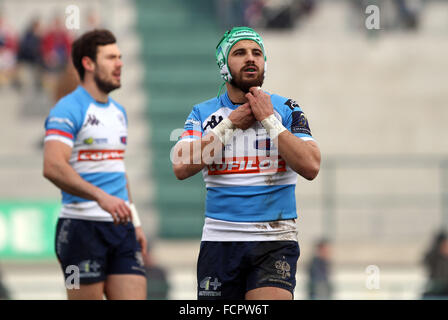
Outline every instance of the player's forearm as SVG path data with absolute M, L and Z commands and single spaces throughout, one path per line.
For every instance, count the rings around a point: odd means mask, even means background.
M 207 164 L 212 164 L 215 157 L 222 149 L 222 143 L 211 133 L 200 139 L 189 142 L 179 142 L 174 148 L 174 156 L 172 159 L 174 173 L 179 180 L 182 180 L 190 177 L 201 171 Z
M 97 187 L 84 180 L 68 163 L 63 162 L 61 163 L 45 161 L 44 164 L 44 177 L 50 181 L 63 191 L 68 193 L 85 199 L 97 201 L 104 193 L 104 191 Z
M 173 164 L 173 170 L 175 175 L 177 179 L 182 180 L 186 179 L 192 176 L 193 176 L 199 172 L 204 168 L 205 164 L 201 164 L 197 165 L 193 164 Z
M 293 170 L 303 177 L 309 180 L 313 180 L 317 175 L 320 169 L 320 165 L 321 155 L 319 149 L 315 143 L 305 141 L 295 136 L 288 131 L 283 131 L 278 137 L 278 147 L 280 155 Z

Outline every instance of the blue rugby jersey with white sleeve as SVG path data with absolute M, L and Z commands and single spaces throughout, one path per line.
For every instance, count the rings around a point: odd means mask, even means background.
M 128 195 L 126 183 L 124 157 L 127 140 L 127 118 L 125 109 L 110 97 L 106 103 L 96 102 L 81 85 L 74 91 L 57 102 L 50 112 L 45 122 L 46 135 L 44 141 L 56 140 L 66 144 L 72 148 L 72 152 L 69 162 L 76 172 L 85 180 L 112 195 L 128 201 Z M 62 191 L 62 209 L 60 213 L 60 218 L 73 218 L 100 221 L 113 221 L 112 216 L 101 208 L 95 201 L 85 199 Z
M 292 221 L 297 217 L 295 195 L 295 188 L 298 174 L 292 170 L 280 156 L 276 147 L 271 141 L 266 131 L 260 122 L 256 121 L 249 129 L 236 131 L 232 139 L 224 148 L 221 162 L 205 166 L 202 172 L 207 189 L 204 232 L 203 239 L 212 241 L 217 240 L 222 233 L 213 233 L 213 230 L 226 230 L 227 235 L 237 229 L 252 230 L 254 234 L 263 234 L 248 238 L 240 233 L 234 237 L 234 241 L 245 240 L 266 240 L 270 230 L 275 233 L 273 221 Z M 239 105 L 234 105 L 226 93 L 218 97 L 204 102 L 194 106 L 186 121 L 180 141 L 193 141 L 206 135 L 221 121 L 229 116 Z M 299 106 L 294 100 L 285 98 L 274 94 L 270 94 L 275 116 L 281 121 L 285 128 L 298 137 L 304 140 L 314 140 L 311 134 L 307 119 Z M 259 232 L 260 222 L 264 222 L 268 232 Z

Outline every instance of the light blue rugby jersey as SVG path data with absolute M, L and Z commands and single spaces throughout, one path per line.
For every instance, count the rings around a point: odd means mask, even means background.
M 205 166 L 202 171 L 207 190 L 205 216 L 214 219 L 235 222 L 255 222 L 291 219 L 297 218 L 295 196 L 295 187 L 297 179 L 297 175 L 285 162 L 278 153 L 276 146 L 271 142 L 267 132 L 258 120 L 247 130 L 237 130 L 233 138 L 224 148 L 222 163 Z M 230 113 L 238 107 L 231 102 L 227 93 L 194 106 L 186 121 L 180 141 L 190 141 L 198 139 L 208 134 L 219 122 L 228 117 Z M 271 100 L 274 107 L 274 114 L 291 133 L 304 140 L 314 140 L 311 134 L 307 119 L 299 106 L 294 100 L 271 94 Z
M 126 186 L 126 182 L 124 159 L 125 148 L 127 143 L 127 118 L 125 109 L 110 97 L 107 103 L 96 102 L 81 85 L 74 91 L 57 102 L 54 108 L 52 108 L 45 122 L 46 136 L 44 141 L 56 140 L 64 143 L 73 148 L 69 163 L 84 180 L 112 195 L 128 201 L 128 194 Z M 74 218 L 102 221 L 113 221 L 112 216 L 100 208 L 96 202 L 78 197 L 62 191 L 62 202 L 63 206 L 60 216 Z

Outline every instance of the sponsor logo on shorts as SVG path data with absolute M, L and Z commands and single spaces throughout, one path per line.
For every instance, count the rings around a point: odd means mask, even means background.
M 94 260 L 84 260 L 78 264 L 80 275 L 79 273 L 80 278 L 90 278 L 99 277 L 101 273 L 100 272 L 101 265 L 96 261 Z
M 277 271 L 277 274 L 281 275 L 282 279 L 285 279 L 291 277 L 291 272 L 290 274 L 291 268 L 289 264 L 286 260 L 277 260 L 275 263 L 275 267 Z
M 114 160 L 123 160 L 124 158 L 124 150 L 80 150 L 78 154 L 78 161 L 93 161 Z
M 212 282 L 212 277 L 205 277 L 200 283 L 200 288 L 205 290 L 200 290 L 198 294 L 200 296 L 221 296 L 221 291 L 217 291 L 219 287 L 220 287 L 222 283 L 221 282 L 220 283 L 218 278 L 214 277 Z
M 59 233 L 57 237 L 57 242 L 56 246 L 57 254 L 59 255 L 61 254 L 62 246 L 63 244 L 67 244 L 68 242 L 69 228 L 71 221 L 69 218 L 62 223 Z
M 138 251 L 135 254 L 135 258 L 139 266 L 142 267 L 144 266 L 144 264 L 142 252 Z

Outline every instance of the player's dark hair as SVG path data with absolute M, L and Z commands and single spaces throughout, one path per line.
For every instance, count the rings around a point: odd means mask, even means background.
M 96 30 L 90 31 L 85 33 L 81 36 L 73 43 L 72 48 L 72 58 L 73 64 L 77 71 L 82 81 L 84 78 L 85 70 L 82 64 L 82 58 L 87 56 L 95 62 L 97 56 L 98 46 L 102 46 L 116 43 L 116 39 L 114 35 L 108 30 L 104 29 Z

